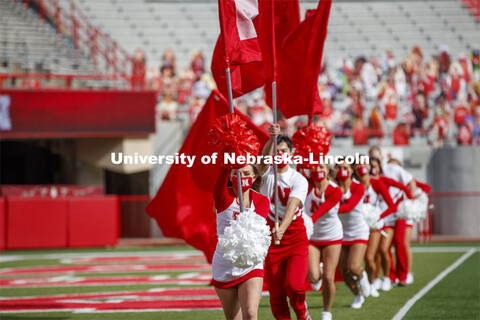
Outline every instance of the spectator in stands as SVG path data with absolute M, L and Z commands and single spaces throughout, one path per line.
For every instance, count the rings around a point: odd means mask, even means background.
M 376 93 L 376 87 L 378 80 L 377 74 L 375 69 L 371 63 L 367 61 L 365 57 L 361 56 L 356 59 L 355 64 L 354 75 L 356 79 L 360 79 L 363 85 L 365 94 L 368 98 L 374 97 Z
M 448 47 L 444 45 L 442 45 L 441 47 L 440 45 L 439 62 L 439 74 L 440 76 L 448 73 L 450 67 L 451 61 L 451 60 Z
M 176 71 L 176 60 L 172 49 L 166 49 L 163 54 L 161 61 L 161 63 L 160 67 L 162 71 L 165 68 L 170 68 L 172 72 L 172 75 L 175 75 Z
M 354 123 L 352 132 L 354 145 L 368 145 L 368 131 L 364 121 L 362 118 L 357 118 Z
M 148 89 L 157 91 L 158 93 L 160 92 L 161 82 L 160 73 L 158 69 L 158 67 L 153 67 L 153 66 L 148 68 L 146 75 L 146 88 Z
M 169 91 L 167 91 L 167 93 L 166 91 L 162 100 L 157 106 L 157 113 L 158 117 L 156 117 L 162 120 L 176 120 L 176 117 L 177 119 L 176 113 L 178 109 L 178 104 L 173 98 L 173 93 Z
M 361 95 L 361 92 L 352 87 L 349 91 L 349 99 L 347 99 L 347 113 L 350 115 L 351 119 L 351 123 L 352 127 L 356 119 L 363 119 L 364 105 L 364 100 Z
M 189 104 L 190 102 L 190 98 L 192 95 L 193 86 L 196 80 L 196 78 L 194 72 L 189 68 L 183 68 L 179 78 L 178 90 L 177 101 L 180 104 Z
M 204 59 L 203 55 L 201 51 L 197 49 L 197 50 L 194 51 L 190 61 L 191 69 L 193 72 L 196 78 L 196 80 L 199 80 L 202 74 L 205 72 L 204 67 Z
M 396 145 L 401 145 L 406 146 L 404 145 L 409 145 L 410 129 L 408 125 L 405 120 L 402 119 L 398 124 L 394 130 L 393 135 L 393 144 Z
M 380 66 L 384 74 L 388 74 L 390 70 L 395 68 L 396 67 L 396 63 L 395 58 L 391 49 L 392 48 L 385 48 L 385 50 L 381 53 L 381 57 Z
M 422 130 L 424 121 L 428 116 L 428 109 L 427 100 L 423 92 L 419 91 L 421 92 L 417 92 L 415 99 L 413 102 L 412 107 L 412 112 L 415 118 L 413 125 L 413 128 L 420 129 Z
M 472 67 L 473 78 L 476 80 L 480 80 L 480 49 L 476 48 L 474 49 L 472 49 L 471 59 Z
M 332 103 L 332 96 L 325 83 L 320 83 L 318 86 L 320 98 L 322 102 L 322 104 L 323 110 L 321 115 L 319 116 L 322 118 L 329 119 L 331 116 L 333 112 Z
M 472 67 L 471 63 L 468 58 L 468 56 L 464 53 L 460 53 L 458 62 L 461 65 L 464 76 L 465 83 L 468 85 L 471 82 L 472 78 Z
M 466 83 L 464 73 L 461 64 L 456 61 L 451 64 L 449 69 L 448 76 L 446 82 L 450 89 L 450 93 L 452 97 L 452 100 L 460 99 L 464 99 L 466 95 Z
M 397 118 L 398 108 L 398 99 L 397 94 L 395 90 L 395 86 L 389 81 L 388 83 L 383 82 L 379 87 L 378 91 L 378 95 L 379 103 L 381 107 L 383 106 L 385 120 L 388 132 L 391 132 L 395 126 Z M 390 73 L 389 78 L 394 77 Z
M 171 93 L 172 95 L 176 95 L 178 90 L 178 83 L 177 79 L 174 75 L 173 70 L 175 70 L 171 67 L 167 66 L 163 66 L 160 71 L 161 75 L 161 84 L 159 89 L 160 89 L 161 94 L 165 94 L 167 92 Z
M 459 102 L 455 108 L 454 111 L 454 121 L 458 128 L 465 122 L 465 118 L 470 115 L 471 115 L 470 109 L 463 103 L 461 102 Z
M 464 123 L 466 124 L 470 131 L 472 135 L 472 145 L 476 145 L 474 146 L 480 145 L 480 106 L 477 106 L 474 111 L 474 115 L 468 115 L 465 119 Z
M 193 124 L 201 111 L 202 110 L 205 103 L 205 99 L 198 97 L 194 97 L 193 101 L 192 102 L 189 106 L 189 115 L 190 123 L 192 123 Z
M 443 146 L 443 142 L 446 137 L 447 137 L 448 131 L 448 119 L 441 107 L 437 107 L 435 111 L 435 117 L 434 119 L 432 131 L 434 135 L 432 138 L 434 139 L 434 146 L 439 147 Z
M 204 73 L 199 80 L 194 83 L 192 90 L 194 96 L 199 97 L 206 99 L 207 99 L 210 94 L 210 93 L 216 86 L 216 85 L 211 75 L 207 73 Z
M 133 57 L 132 66 L 132 76 L 131 83 L 132 89 L 141 90 L 145 88 L 146 63 L 146 59 L 144 51 L 139 48 L 135 52 Z
M 378 104 L 375 104 L 373 108 L 369 117 L 369 127 L 370 135 L 378 138 L 382 138 L 383 134 L 382 125 L 383 127 L 383 119 Z

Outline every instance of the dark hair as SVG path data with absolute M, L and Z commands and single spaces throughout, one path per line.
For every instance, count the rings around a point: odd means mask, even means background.
M 285 142 L 290 150 L 291 152 L 293 149 L 293 145 L 292 141 L 290 137 L 286 135 L 279 135 L 277 138 L 277 144 L 280 144 L 281 142 Z
M 369 159 L 371 165 L 372 163 L 373 162 L 377 162 L 379 169 L 380 167 L 380 172 L 379 172 L 381 175 L 382 171 L 381 162 L 378 158 L 374 157 L 370 157 Z
M 257 166 L 253 164 L 251 164 L 252 167 L 256 178 L 251 188 L 252 189 L 257 192 L 260 193 L 260 190 L 263 183 L 263 178 L 259 171 Z

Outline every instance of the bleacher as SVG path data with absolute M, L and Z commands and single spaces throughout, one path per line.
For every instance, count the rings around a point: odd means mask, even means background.
M 329 24 L 329 35 L 326 42 L 326 59 L 334 64 L 339 56 L 346 55 L 353 57 L 363 55 L 376 57 L 386 47 L 390 47 L 398 58 L 405 57 L 413 45 L 421 45 L 425 55 L 437 54 L 440 46 L 446 44 L 455 58 L 461 52 L 467 52 L 479 42 L 480 29 L 478 21 L 460 1 L 434 1 L 428 0 L 400 1 L 334 1 Z M 150 0 L 137 1 L 121 0 L 79 0 L 78 3 L 91 20 L 120 43 L 127 51 L 131 52 L 140 47 L 146 51 L 148 66 L 159 66 L 164 49 L 171 48 L 175 53 L 179 67 L 187 66 L 194 48 L 202 50 L 209 65 L 214 45 L 219 33 L 217 2 L 213 0 L 195 1 L 180 1 Z M 315 8 L 318 1 L 300 0 L 302 17 L 307 9 Z
M 22 3 L 9 0 L 0 0 L 0 63 L 7 65 L 5 72 L 16 73 L 25 73 L 86 74 L 93 72 L 93 65 L 90 60 L 76 53 L 70 40 L 62 37 L 60 38 L 56 36 L 54 28 L 50 25 L 38 19 L 38 14 L 32 9 L 24 10 Z

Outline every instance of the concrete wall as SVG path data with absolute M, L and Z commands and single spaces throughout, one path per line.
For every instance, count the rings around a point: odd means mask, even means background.
M 433 233 L 445 235 L 458 235 L 468 237 L 480 237 L 480 198 L 478 194 L 480 190 L 480 148 L 476 147 L 447 147 L 434 150 L 427 168 L 428 181 L 433 187 L 433 192 L 446 192 L 444 195 L 432 198 L 432 203 L 435 205 L 433 219 Z M 476 195 L 466 196 L 459 194 L 466 192 L 476 192 Z

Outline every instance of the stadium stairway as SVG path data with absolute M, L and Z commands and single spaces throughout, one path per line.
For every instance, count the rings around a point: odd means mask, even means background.
M 37 14 L 31 9 L 25 10 L 20 2 L 15 2 L 11 0 L 0 0 L 0 62 L 20 66 L 19 70 L 8 70 L 11 72 L 27 72 L 65 74 L 89 73 L 93 72 L 93 65 L 88 59 L 76 56 L 73 45 L 69 39 L 58 39 L 53 28 L 47 23 L 42 23 Z

